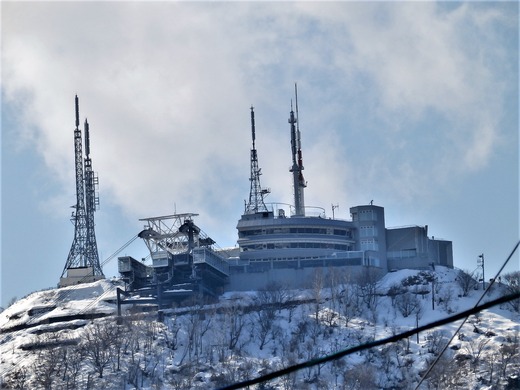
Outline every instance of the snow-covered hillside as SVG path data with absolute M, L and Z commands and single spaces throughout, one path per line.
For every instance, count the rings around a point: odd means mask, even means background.
M 483 291 L 462 287 L 456 270 L 438 268 L 435 273 L 404 270 L 388 274 L 378 281 L 370 277 L 353 280 L 346 274 L 325 271 L 316 273 L 312 285 L 308 290 L 292 291 L 275 284 L 263 292 L 227 293 L 216 303 L 205 305 L 197 301 L 188 306 L 165 310 L 163 322 L 159 322 L 157 312 L 126 311 L 122 319 L 117 321 L 115 304 L 117 280 L 109 280 L 35 293 L 15 303 L 0 314 L 0 375 L 3 388 L 57 389 L 212 389 L 260 376 L 266 373 L 396 334 L 473 307 Z M 460 321 L 379 347 L 365 350 L 328 363 L 313 366 L 256 386 L 265 389 L 413 389 L 459 325 Z M 504 304 L 470 317 L 420 388 L 501 389 L 517 389 L 519 382 L 520 360 L 518 348 L 520 316 L 510 305 Z M 488 301 L 505 293 L 505 287 L 497 283 L 484 300 Z

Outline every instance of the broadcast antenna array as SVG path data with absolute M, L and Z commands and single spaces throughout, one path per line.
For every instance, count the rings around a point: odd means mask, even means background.
M 267 212 L 268 210 L 263 199 L 271 191 L 268 189 L 262 189 L 260 184 L 261 168 L 259 169 L 257 152 L 255 142 L 256 138 L 255 131 L 255 126 L 254 109 L 251 105 L 251 124 L 252 140 L 251 159 L 250 188 L 249 201 L 246 205 L 245 210 L 245 214 L 253 214 L 261 212 Z
M 291 103 L 290 117 L 288 121 L 291 126 L 291 138 L 292 166 L 290 170 L 293 175 L 294 201 L 295 216 L 305 216 L 304 188 L 308 185 L 307 184 L 303 176 L 303 169 L 304 171 L 301 145 L 301 141 L 299 125 L 297 90 L 297 86 L 295 83 L 295 94 L 296 116 Z
M 83 142 L 82 133 L 79 127 L 79 100 L 76 94 L 75 101 L 76 126 L 74 132 L 75 167 L 76 181 L 76 202 L 71 219 L 74 226 L 74 237 L 60 281 L 60 286 L 74 284 L 73 278 L 84 277 L 86 272 L 96 280 L 104 277 L 100 264 L 95 233 L 94 213 L 99 205 L 99 197 L 95 194 L 99 179 L 92 169 L 92 161 L 90 157 L 90 140 L 89 125 L 86 119 L 84 124 L 85 146 L 85 156 L 83 156 Z

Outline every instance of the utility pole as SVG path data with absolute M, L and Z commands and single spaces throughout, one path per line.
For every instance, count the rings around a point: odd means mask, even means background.
M 432 310 L 435 310 L 435 288 L 434 284 L 435 280 L 435 266 L 434 262 L 431 262 L 430 265 L 431 266 L 433 271 L 430 275 L 431 275 L 431 280 L 432 298 Z
M 435 310 L 435 288 L 434 284 L 435 280 L 433 277 L 431 282 L 432 294 L 432 310 Z
M 485 289 L 485 281 L 484 264 L 484 255 L 483 253 L 478 256 L 479 260 L 478 261 L 478 265 L 482 267 L 482 285 L 484 291 Z

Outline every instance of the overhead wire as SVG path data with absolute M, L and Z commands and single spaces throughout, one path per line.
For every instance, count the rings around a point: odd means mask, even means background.
M 464 319 L 463 323 L 458 327 L 460 329 L 469 316 L 494 306 L 520 298 L 520 292 L 500 297 L 500 298 L 487 302 L 479 306 L 485 294 L 491 287 L 514 254 L 520 244 L 520 239 L 516 244 L 511 252 L 484 293 L 473 308 L 448 317 L 387 338 L 368 343 L 358 345 L 358 346 L 340 351 L 323 357 L 296 364 L 286 368 L 269 373 L 253 379 L 240 382 L 220 388 L 219 390 L 231 390 L 238 389 L 272 380 L 299 370 L 339 359 L 353 353 L 380 346 L 389 343 L 398 341 L 424 331 L 462 319 Z M 449 341 L 445 346 L 426 374 L 424 375 L 419 384 L 415 389 L 416 390 L 426 377 L 453 339 L 455 335 Z
M 490 308 L 516 299 L 520 299 L 520 292 L 506 295 L 478 306 L 442 319 L 401 333 L 390 337 L 363 344 L 347 349 L 319 358 L 296 364 L 286 368 L 269 373 L 253 379 L 240 382 L 219 388 L 218 390 L 234 390 L 269 381 L 302 369 L 325 363 L 342 358 L 353 353 L 360 352 L 364 350 L 395 342 L 421 332 L 440 326 L 445 325 L 464 318 L 468 316 Z
M 342 358 L 350 354 L 401 340 L 421 332 L 462 319 L 464 320 L 455 333 L 432 364 L 415 389 L 417 390 L 453 339 L 469 316 L 477 313 L 488 308 L 520 298 L 519 292 L 501 297 L 478 306 L 485 295 L 489 290 L 514 254 L 520 244 L 520 239 L 516 244 L 508 257 L 496 275 L 474 307 L 470 309 L 451 316 L 384 339 L 377 340 L 369 343 L 361 344 L 355 347 L 347 349 L 316 359 L 304 362 L 249 380 L 223 387 L 219 390 L 229 390 L 238 389 L 271 380 L 291 373 L 299 370 Z M 104 265 L 110 261 L 122 250 L 132 243 L 137 238 L 137 234 L 101 264 Z M 87 310 L 96 303 L 103 298 L 106 294 L 104 293 L 93 302 L 83 308 L 80 314 Z M 5 370 L 0 373 L 0 377 L 4 375 L 11 370 Z M 72 293 L 77 286 L 68 291 L 66 296 Z M 45 314 L 43 313 L 31 320 L 31 322 Z M 14 365 L 16 366 L 25 359 L 22 358 Z
M 449 340 L 444 346 L 421 379 L 417 385 L 414 390 L 418 390 L 420 386 L 431 372 L 433 368 L 439 361 L 441 357 L 444 353 L 455 337 L 459 332 L 469 317 L 469 314 L 461 323 Z M 516 244 L 503 264 L 489 284 L 475 305 L 477 307 L 489 291 L 503 270 L 518 248 L 520 244 L 520 239 Z
M 77 285 L 75 285 L 67 289 L 62 295 L 54 297 L 47 305 L 51 306 L 71 295 L 75 291 L 81 288 L 81 283 L 86 282 L 92 275 L 88 275 L 82 278 L 81 278 Z M 118 249 L 115 252 L 102 262 L 100 266 L 102 267 L 115 258 L 118 254 L 138 238 L 138 235 L 135 235 Z M 76 314 L 83 314 L 102 299 L 107 296 L 110 291 L 106 291 L 89 304 Z M 36 322 L 48 313 L 42 312 L 29 319 L 25 324 L 37 326 L 39 324 Z M 23 356 L 11 365 L 14 368 L 19 366 L 27 357 Z M 12 369 L 6 368 L 0 372 L 0 379 L 12 371 Z M 17 331 L 11 332 L 14 337 L 21 332 L 24 328 Z
M 124 244 L 111 255 L 100 264 L 101 268 L 113 259 L 118 254 L 132 243 L 139 235 L 135 235 L 128 241 Z M 87 275 L 80 279 L 77 285 L 72 286 L 71 288 L 67 289 L 63 295 L 61 295 L 59 299 L 62 300 L 66 298 L 70 295 L 76 290 L 80 288 L 82 283 L 86 282 L 92 275 Z M 82 314 L 96 304 L 110 292 L 105 292 L 98 297 L 80 311 L 78 314 Z M 41 313 L 40 315 L 30 319 L 26 324 L 31 324 L 36 322 L 39 319 L 46 313 Z M 51 301 L 51 305 L 57 303 L 58 299 L 57 297 Z

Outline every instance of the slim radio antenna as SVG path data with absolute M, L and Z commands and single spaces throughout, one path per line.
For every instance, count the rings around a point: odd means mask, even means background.
M 296 115 L 296 119 L 297 141 L 297 149 L 300 150 L 301 150 L 301 142 L 299 126 L 300 118 L 299 120 L 298 104 L 297 87 L 297 83 L 295 83 L 295 101 Z
M 252 214 L 260 212 L 266 212 L 268 211 L 263 199 L 270 191 L 269 189 L 262 189 L 260 183 L 261 169 L 259 169 L 257 152 L 255 143 L 256 137 L 254 107 L 251 105 L 251 130 L 252 138 L 251 161 L 250 170 L 251 168 L 250 181 L 250 188 L 249 201 L 246 205 L 245 210 L 245 214 Z
M 303 172 L 304 168 L 301 147 L 301 141 L 299 127 L 298 107 L 297 96 L 297 85 L 295 82 L 295 98 L 296 118 L 292 105 L 292 99 L 291 102 L 291 108 L 289 120 L 291 127 L 291 140 L 292 158 L 293 164 L 290 170 L 293 175 L 294 201 L 295 212 L 294 215 L 299 216 L 305 216 L 304 189 L 307 185 L 303 176 Z

